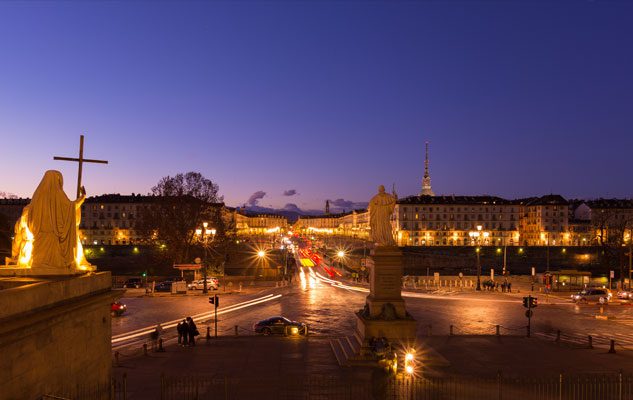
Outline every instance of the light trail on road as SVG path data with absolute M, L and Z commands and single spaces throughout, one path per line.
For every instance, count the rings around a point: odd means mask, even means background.
M 404 297 L 425 299 L 438 300 L 467 301 L 493 302 L 500 303 L 522 303 L 522 300 L 480 298 L 466 297 L 440 297 L 436 295 L 403 291 L 402 292 L 402 296 Z M 336 280 L 330 279 L 316 272 L 318 279 L 335 287 L 345 289 L 361 292 L 369 293 L 369 289 L 363 287 L 348 285 Z M 553 305 L 575 305 L 574 303 L 564 302 L 551 302 L 547 303 L 541 303 L 540 305 L 548 304 Z
M 217 312 L 217 316 L 259 304 L 278 299 L 283 296 L 280 294 L 275 295 L 270 294 L 265 296 L 232 305 L 224 309 Z M 114 336 L 111 341 L 113 345 L 117 343 L 122 342 L 139 337 L 144 335 L 148 335 L 155 331 L 156 325 L 153 325 Z M 213 317 L 215 314 L 215 310 L 191 316 L 195 320 L 204 320 Z M 175 327 L 183 319 L 181 318 L 174 320 L 165 322 L 160 324 L 163 329 L 167 329 Z

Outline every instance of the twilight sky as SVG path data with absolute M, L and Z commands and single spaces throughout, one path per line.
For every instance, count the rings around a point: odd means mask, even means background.
M 30 197 L 46 169 L 60 169 L 65 176 L 67 193 L 73 197 L 77 166 L 51 159 L 55 155 L 76 157 L 80 133 L 86 134 L 85 157 L 109 159 L 110 165 L 87 165 L 83 179 L 89 194 L 147 192 L 162 176 L 194 170 L 217 182 L 228 205 L 241 205 L 254 197 L 258 205 L 279 207 L 291 202 L 302 208 L 322 208 L 326 198 L 366 202 L 381 183 L 390 188 L 395 182 L 399 196 L 418 194 L 423 171 L 424 140 L 431 141 L 431 178 L 436 194 L 490 194 L 513 198 L 555 192 L 567 197 L 633 197 L 633 3 L 597 0 L 546 2 L 336 2 L 48 2 L 0 3 L 0 190 Z

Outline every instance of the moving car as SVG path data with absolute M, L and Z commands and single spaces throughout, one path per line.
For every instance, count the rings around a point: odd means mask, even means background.
M 138 288 L 142 287 L 142 279 L 140 278 L 130 278 L 126 280 L 123 285 L 123 288 Z
M 193 290 L 202 290 L 204 287 L 204 279 L 202 279 L 194 281 L 187 285 L 188 289 Z M 207 288 L 210 289 L 217 290 L 219 286 L 219 281 L 218 279 L 213 277 L 209 277 L 208 279 L 207 277 Z
M 121 316 L 126 310 L 126 305 L 122 303 L 118 302 L 114 302 L 112 303 L 111 304 L 111 312 L 112 316 Z
M 300 322 L 290 320 L 282 316 L 275 316 L 258 322 L 253 325 L 253 329 L 256 333 L 260 333 L 264 335 L 277 334 L 305 334 L 307 331 L 307 325 Z
M 572 301 L 577 302 L 584 302 L 582 303 L 591 302 L 596 302 L 605 303 L 611 300 L 612 295 L 607 289 L 599 288 L 590 288 L 582 290 L 581 292 L 571 295 Z
M 156 292 L 171 292 L 173 282 L 169 281 L 164 281 L 166 282 L 161 282 L 155 285 L 154 290 Z

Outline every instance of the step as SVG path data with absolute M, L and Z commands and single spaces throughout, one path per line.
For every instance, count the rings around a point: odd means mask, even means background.
M 347 359 L 338 339 L 330 339 L 330 345 L 337 361 L 340 366 L 347 366 Z

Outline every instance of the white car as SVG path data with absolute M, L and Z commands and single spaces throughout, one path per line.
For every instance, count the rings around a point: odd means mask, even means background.
M 193 290 L 203 290 L 204 288 L 204 279 L 199 279 L 201 280 L 196 280 L 187 285 L 188 289 Z M 207 278 L 207 288 L 210 289 L 217 290 L 219 286 L 219 280 L 216 278 Z

